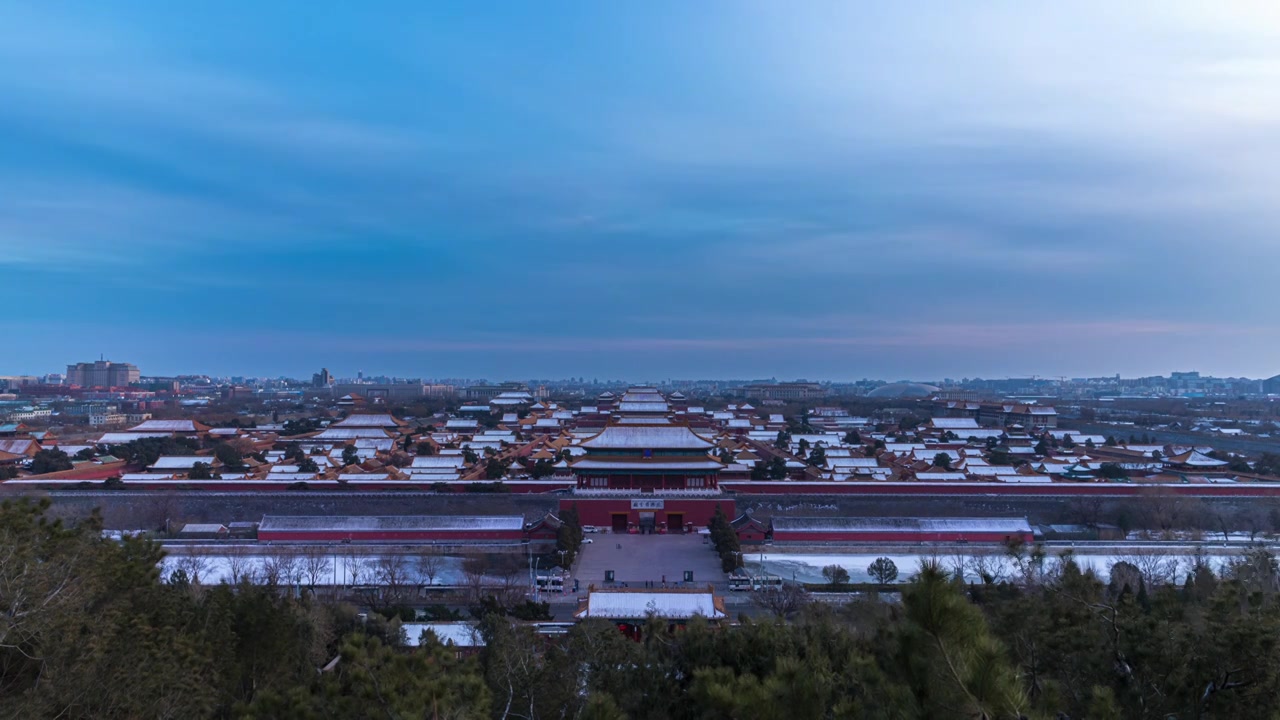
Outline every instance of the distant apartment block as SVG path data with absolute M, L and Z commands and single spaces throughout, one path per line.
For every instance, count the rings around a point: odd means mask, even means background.
M 95 427 L 108 427 L 125 425 L 128 421 L 129 416 L 116 412 L 108 412 L 110 413 L 94 414 L 89 415 L 89 425 Z
M 332 397 L 339 398 L 349 395 L 359 396 L 370 402 L 407 401 L 421 398 L 426 395 L 425 386 L 419 382 L 413 383 L 337 383 L 331 386 Z
M 501 394 L 511 392 L 528 393 L 528 384 L 517 382 L 506 382 L 498 385 L 480 384 L 466 386 L 460 390 L 460 395 L 463 400 L 487 403 Z
M 744 389 L 745 394 L 748 399 L 761 401 L 772 400 L 788 402 L 802 402 L 819 400 L 826 396 L 825 388 L 820 383 L 796 382 L 783 382 L 781 383 L 764 383 L 747 385 Z
M 138 382 L 140 378 L 139 369 L 135 365 L 128 363 L 117 363 L 109 361 L 101 360 L 96 362 L 71 364 L 67 366 L 67 384 L 85 387 L 124 387 Z
M 1280 395 L 1280 375 L 1278 375 L 1265 380 L 1261 382 L 1263 394 L 1276 395 Z

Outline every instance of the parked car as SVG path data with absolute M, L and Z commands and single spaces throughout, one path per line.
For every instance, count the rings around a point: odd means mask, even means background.
M 581 530 L 585 533 L 599 533 L 599 528 L 595 526 L 591 525 L 584 525 Z
M 593 543 L 593 539 L 589 538 L 585 538 L 582 540 L 582 544 L 589 544 Z

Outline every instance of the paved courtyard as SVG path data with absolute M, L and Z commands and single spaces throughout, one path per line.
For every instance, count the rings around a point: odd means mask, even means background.
M 583 546 L 574 575 L 580 581 L 583 593 L 589 584 L 605 585 L 605 570 L 614 570 L 616 586 L 624 583 L 630 588 L 643 588 L 646 581 L 652 581 L 655 587 L 661 587 L 664 576 L 669 586 L 680 586 L 686 571 L 693 571 L 694 584 L 703 586 L 714 582 L 718 587 L 725 585 L 725 576 L 721 569 L 719 558 L 700 535 L 639 535 L 602 533 L 587 535 L 593 540 L 592 544 Z

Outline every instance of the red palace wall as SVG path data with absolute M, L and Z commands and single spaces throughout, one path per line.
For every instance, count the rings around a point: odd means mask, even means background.
M 258 536 L 259 541 L 317 542 L 339 542 L 348 539 L 359 542 L 368 541 L 411 542 L 434 541 L 477 541 L 481 540 L 494 541 L 520 542 L 524 539 L 523 530 L 477 531 L 459 532 L 406 531 L 396 532 L 365 532 L 311 531 L 266 531 L 260 530 Z
M 895 543 L 908 544 L 965 542 L 978 543 L 1004 543 L 1011 535 L 1006 533 L 988 532 L 965 533 L 961 532 L 935 533 L 931 532 L 786 532 L 774 531 L 773 542 L 820 543 Z M 1023 533 L 1020 538 L 1027 543 L 1035 542 L 1032 533 Z
M 583 498 L 561 499 L 559 505 L 561 512 L 576 505 L 582 524 L 608 528 L 612 526 L 614 514 L 626 513 L 628 524 L 639 524 L 641 512 L 652 512 L 656 523 L 666 523 L 671 514 L 683 514 L 684 525 L 693 524 L 695 531 L 708 525 L 718 505 L 730 520 L 736 515 L 736 505 L 734 500 L 726 498 L 706 499 L 687 499 L 630 497 L 624 498 Z M 633 508 L 633 500 L 645 502 L 662 501 L 662 509 L 652 508 Z
M 793 495 L 914 495 L 947 496 L 965 495 L 1059 497 L 1140 497 L 1152 493 L 1197 497 L 1280 497 L 1280 483 L 1263 482 L 1210 484 L 1070 483 L 1065 482 L 1024 484 L 991 482 L 987 483 L 869 482 L 806 482 L 754 481 L 738 482 L 721 480 L 721 490 L 744 494 Z

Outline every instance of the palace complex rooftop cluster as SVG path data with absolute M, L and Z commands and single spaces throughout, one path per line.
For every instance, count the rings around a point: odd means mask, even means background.
M 812 407 L 788 416 L 744 402 L 709 410 L 677 392 L 664 394 L 651 387 L 635 387 L 621 393 L 604 392 L 588 402 L 567 406 L 512 389 L 427 417 L 401 418 L 353 393 L 341 397 L 329 412 L 251 427 L 212 427 L 193 419 L 146 419 L 124 429 L 65 439 L 15 423 L 0 427 L 0 466 L 9 467 L 10 483 L 63 487 L 108 480 L 120 488 L 217 487 L 259 491 L 335 488 L 408 489 L 436 492 L 559 492 L 581 497 L 652 495 L 713 498 L 726 493 L 840 493 L 888 486 L 899 492 L 976 487 L 985 492 L 1019 485 L 1025 493 L 1041 486 L 1051 493 L 1067 486 L 1109 485 L 1215 486 L 1267 483 L 1272 477 L 1211 446 L 1160 442 L 1145 438 L 1092 434 L 1061 428 L 1055 407 L 1034 402 L 931 401 L 929 419 L 855 417 L 839 407 Z M 36 456 L 51 449 L 65 453 L 70 462 L 53 472 L 34 473 Z

